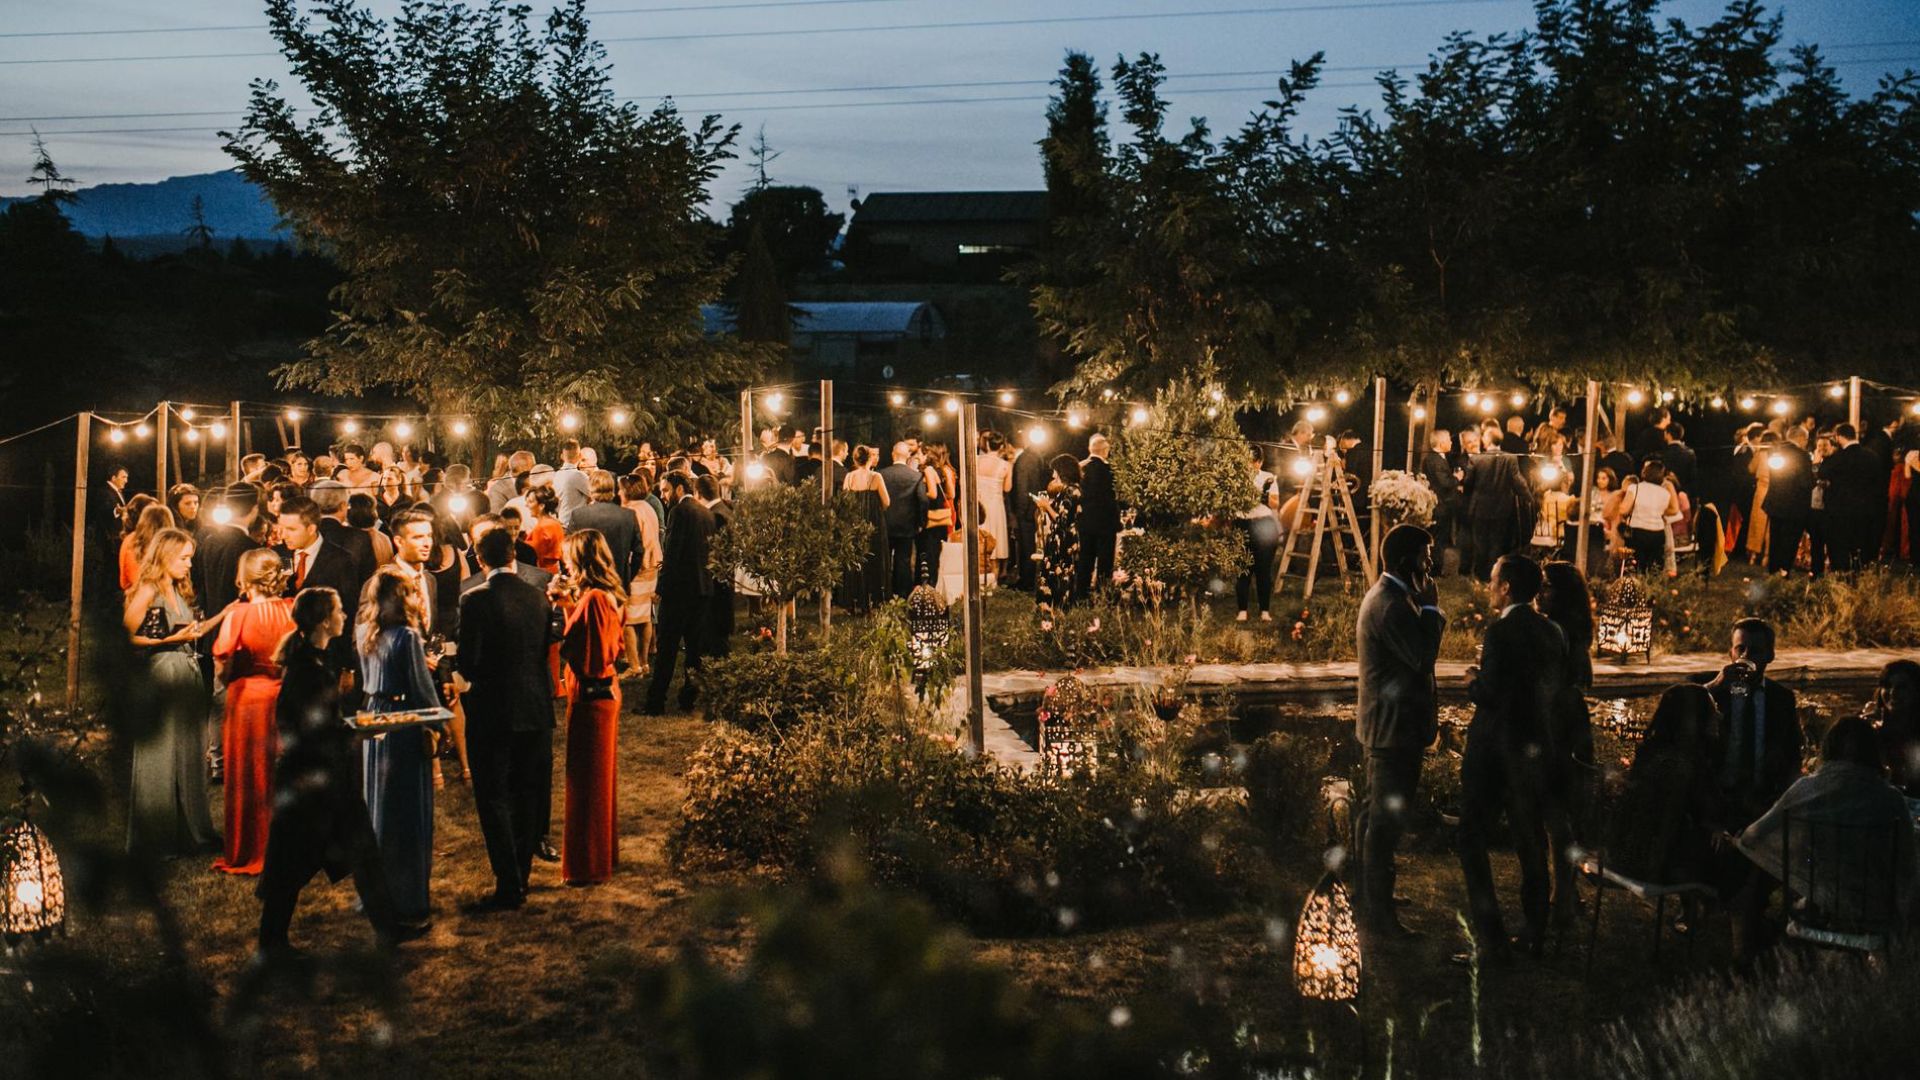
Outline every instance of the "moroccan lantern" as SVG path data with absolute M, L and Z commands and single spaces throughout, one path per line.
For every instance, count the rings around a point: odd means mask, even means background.
M 1070 775 L 1093 766 L 1097 753 L 1100 704 L 1090 687 L 1076 676 L 1068 675 L 1048 688 L 1036 713 L 1038 724 L 1037 747 L 1043 774 Z
M 1358 931 L 1347 886 L 1330 869 L 1308 896 L 1301 911 L 1294 940 L 1293 961 L 1295 986 L 1302 999 L 1342 1002 L 1357 1000 L 1359 994 L 1362 958 Z
M 44 934 L 63 925 L 65 910 L 64 880 L 54 849 L 43 833 L 28 820 L 21 820 L 0 839 L 0 901 L 5 907 L 0 913 L 0 929 L 10 940 L 19 936 Z
M 908 597 L 907 612 L 910 651 L 916 682 L 924 680 L 933 665 L 935 658 L 947 647 L 951 634 L 951 625 L 946 605 L 937 590 L 930 584 L 924 582 L 914 588 Z
M 1596 623 L 1596 648 L 1599 653 L 1619 656 L 1623 659 L 1641 653 L 1651 663 L 1653 627 L 1653 613 L 1650 599 L 1637 574 L 1634 561 L 1629 557 L 1623 561 L 1619 575 L 1606 589 L 1598 609 Z

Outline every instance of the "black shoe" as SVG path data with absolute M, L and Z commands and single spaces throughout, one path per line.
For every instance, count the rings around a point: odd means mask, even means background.
M 561 855 L 552 845 L 549 840 L 543 839 L 535 849 L 534 856 L 544 862 L 555 863 L 560 861 Z
M 517 910 L 524 906 L 525 900 L 524 894 L 505 894 L 497 891 L 463 906 L 463 913 L 474 915 L 483 915 Z
M 433 925 L 429 919 L 418 922 L 396 924 L 390 931 L 377 933 L 375 938 L 380 949 L 390 951 L 400 945 L 423 937 L 431 931 Z

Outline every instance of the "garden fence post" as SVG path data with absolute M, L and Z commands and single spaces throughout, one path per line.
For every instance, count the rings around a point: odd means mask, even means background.
M 823 503 L 830 507 L 834 499 L 833 479 L 834 447 L 833 424 L 833 382 L 824 378 L 820 383 L 820 403 L 821 483 Z M 829 631 L 831 624 L 832 592 L 829 588 L 821 590 L 819 616 L 822 635 Z
M 1587 573 L 1590 543 L 1589 528 L 1593 496 L 1592 487 L 1595 465 L 1595 432 L 1599 416 L 1599 382 L 1589 379 L 1586 390 L 1585 421 L 1582 444 L 1580 492 L 1576 538 L 1576 563 L 1583 575 Z
M 738 458 L 735 469 L 735 484 L 737 489 L 744 489 L 747 480 L 746 471 L 752 445 L 752 389 L 748 388 L 741 391 L 740 400 L 740 440 Z
M 967 686 L 967 719 L 969 748 L 976 757 L 984 752 L 984 727 L 982 661 L 981 591 L 979 568 L 979 523 L 977 483 L 973 475 L 977 468 L 974 452 L 978 439 L 978 404 L 969 403 L 963 408 L 959 436 L 959 483 L 961 498 L 956 501 L 962 521 L 963 551 L 963 624 Z
M 1370 482 L 1378 479 L 1384 466 L 1384 443 L 1386 412 L 1387 379 L 1382 376 L 1376 376 L 1374 388 L 1374 426 Z M 1381 540 L 1380 516 L 1369 500 L 1370 535 L 1369 550 L 1372 562 L 1378 564 Z M 1411 434 L 1410 429 L 1409 459 L 1412 455 Z
M 168 454 L 170 438 L 170 401 L 162 400 L 158 405 L 156 411 L 155 434 L 156 468 L 155 497 L 164 503 L 167 489 Z
M 1612 387 L 1615 391 L 1614 412 L 1614 434 L 1617 444 L 1617 449 L 1626 450 L 1627 446 L 1627 422 L 1628 406 L 1625 393 L 1621 392 L 1620 387 L 1616 384 Z
M 70 712 L 76 708 L 79 690 L 80 654 L 85 568 L 85 529 L 92 413 L 82 410 L 77 418 L 76 455 L 73 504 L 72 545 L 70 569 L 70 600 L 67 637 L 66 707 Z
M 241 401 L 235 400 L 230 403 L 227 437 L 226 456 L 226 477 L 229 484 L 237 482 L 240 478 L 239 468 L 241 429 Z
M 1849 377 L 1848 385 L 1849 423 L 1854 427 L 1856 439 L 1860 432 L 1862 393 L 1862 379 L 1858 375 Z

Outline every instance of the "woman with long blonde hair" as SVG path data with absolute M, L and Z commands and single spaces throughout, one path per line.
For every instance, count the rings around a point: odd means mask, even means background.
M 565 812 L 561 867 L 563 880 L 572 885 L 598 884 L 610 880 L 617 861 L 617 736 L 621 699 L 617 666 L 623 654 L 622 612 L 627 596 L 607 542 L 598 530 L 582 529 L 566 537 L 562 552 L 562 575 L 553 586 L 567 613 L 560 653 L 569 670 L 565 773 Z
M 281 643 L 294 628 L 291 612 L 293 600 L 282 596 L 287 575 L 278 554 L 270 548 L 254 548 L 239 556 L 235 581 L 240 595 L 214 643 L 213 654 L 227 688 L 222 734 L 225 812 L 225 852 L 214 864 L 216 870 L 245 875 L 259 874 L 264 864 L 271 813 L 272 772 L 277 755 L 275 711 L 281 688 L 282 670 L 276 658 Z
M 148 496 L 138 495 L 135 500 L 147 500 L 137 509 L 135 517 L 129 519 L 132 524 L 124 534 L 119 551 L 119 585 L 124 595 L 132 586 L 141 566 L 145 554 L 160 531 L 176 527 L 176 519 L 171 511 Z
M 362 742 L 364 794 L 394 900 L 395 914 L 403 927 L 421 927 L 429 920 L 434 801 L 431 774 L 431 740 L 427 728 L 416 725 L 374 736 Z M 428 621 L 424 597 L 404 570 L 389 565 L 377 572 L 360 606 L 355 631 L 367 711 L 402 712 L 439 706 L 439 699 L 426 657 L 421 629 Z
M 146 550 L 123 610 L 123 623 L 133 645 L 146 655 L 148 678 L 138 699 L 151 719 L 147 726 L 135 734 L 129 800 L 128 851 L 154 855 L 170 855 L 212 850 L 216 843 L 207 797 L 203 757 L 203 726 L 211 699 L 194 650 L 194 642 L 224 619 L 225 611 L 208 620 L 199 619 L 190 577 L 195 543 L 184 530 L 160 529 Z

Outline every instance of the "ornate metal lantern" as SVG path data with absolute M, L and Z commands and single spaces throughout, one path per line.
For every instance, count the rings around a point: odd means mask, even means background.
M 1355 1001 L 1359 995 L 1362 960 L 1359 936 L 1348 889 L 1332 870 L 1326 872 L 1304 903 L 1295 934 L 1293 954 L 1294 979 L 1299 995 L 1310 1000 Z
M 932 667 L 935 659 L 948 645 L 951 635 L 951 625 L 947 608 L 938 591 L 930 584 L 924 582 L 912 589 L 907 602 L 907 614 L 910 649 L 916 684 L 923 681 Z
M 1043 774 L 1069 775 L 1092 767 L 1096 758 L 1101 707 L 1090 687 L 1076 676 L 1068 675 L 1049 687 L 1037 712 L 1038 728 L 1037 746 Z
M 0 929 L 10 940 L 20 936 L 44 934 L 62 926 L 65 912 L 64 880 L 54 849 L 43 833 L 28 820 L 22 820 L 0 839 L 0 903 L 5 907 L 0 913 Z
M 1596 648 L 1599 653 L 1619 656 L 1623 659 L 1639 653 L 1651 662 L 1653 626 L 1653 613 L 1650 599 L 1636 572 L 1634 561 L 1629 558 L 1623 560 L 1619 575 L 1607 588 L 1598 609 L 1596 623 Z

